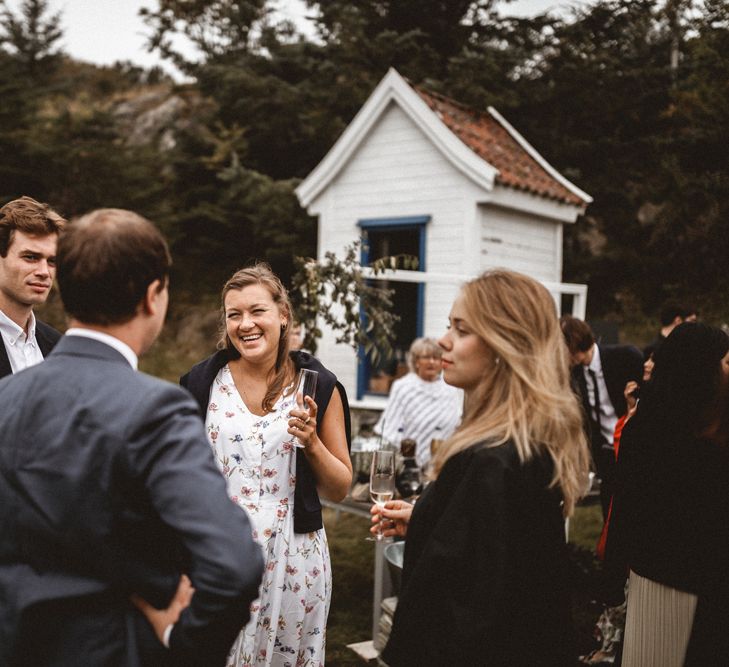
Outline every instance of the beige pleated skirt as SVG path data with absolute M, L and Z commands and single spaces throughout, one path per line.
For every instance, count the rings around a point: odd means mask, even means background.
M 622 663 L 622 667 L 682 667 L 692 627 L 697 600 L 695 595 L 674 589 L 638 575 L 631 570 L 629 580 L 626 622 Z

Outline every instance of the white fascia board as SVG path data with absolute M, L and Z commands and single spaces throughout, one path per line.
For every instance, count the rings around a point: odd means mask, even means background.
M 580 206 L 562 202 L 539 195 L 523 191 L 498 183 L 488 198 L 480 199 L 477 203 L 496 206 L 507 209 L 524 212 L 542 218 L 547 218 L 560 223 L 575 223 L 579 215 L 585 213 L 586 205 Z
M 492 190 L 498 170 L 477 155 L 460 140 L 437 116 L 395 69 L 391 68 L 330 150 L 309 175 L 300 183 L 295 192 L 302 206 L 306 209 L 329 184 L 351 157 L 390 102 L 395 101 L 400 107 L 454 166 L 484 189 Z
M 563 176 L 542 157 L 536 150 L 495 108 L 489 106 L 488 111 L 507 131 L 534 160 L 551 176 L 566 188 L 581 199 L 588 205 L 594 199 Z

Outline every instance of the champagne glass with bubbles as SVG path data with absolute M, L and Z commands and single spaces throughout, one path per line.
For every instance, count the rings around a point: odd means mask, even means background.
M 316 390 L 318 376 L 318 372 L 310 369 L 300 369 L 297 379 L 294 392 L 295 402 L 297 409 L 309 412 L 309 408 L 304 399 L 308 396 L 314 399 Z M 304 447 L 303 443 L 300 442 L 298 438 L 294 438 L 293 443 L 295 447 Z
M 372 453 L 372 457 L 370 477 L 370 495 L 373 502 L 381 508 L 389 501 L 393 499 L 395 488 L 395 460 L 394 451 L 388 450 L 377 450 Z M 369 538 L 380 542 L 384 537 L 382 533 L 382 519 L 378 524 L 377 533 L 375 538 Z

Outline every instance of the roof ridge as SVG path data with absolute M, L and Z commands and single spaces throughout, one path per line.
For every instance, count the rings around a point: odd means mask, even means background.
M 415 85 L 408 81 L 415 90 L 445 102 L 478 116 L 488 116 L 488 110 L 480 111 L 474 107 L 469 106 L 444 94 L 433 91 L 422 86 Z
M 416 86 L 407 81 L 411 87 L 456 135 L 475 153 L 498 170 L 497 180 L 506 186 L 564 202 L 588 204 L 593 199 L 559 173 L 493 106 L 489 105 L 484 112 L 422 86 Z M 504 165 L 498 157 L 507 158 L 512 149 L 506 146 L 505 142 L 512 143 L 534 167 L 516 160 Z M 483 143 L 484 135 L 478 127 L 489 127 L 493 141 L 489 150 Z M 504 139 L 497 139 L 499 135 Z

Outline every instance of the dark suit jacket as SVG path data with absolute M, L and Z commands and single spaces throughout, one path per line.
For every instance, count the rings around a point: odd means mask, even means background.
M 638 348 L 628 345 L 599 345 L 600 358 L 605 381 L 608 391 L 608 395 L 618 418 L 627 412 L 627 404 L 623 394 L 625 386 L 630 379 L 641 383 L 643 371 L 643 356 Z M 585 413 L 592 422 L 592 410 L 589 404 L 587 388 L 582 365 L 578 365 L 572 369 L 573 379 L 579 389 Z M 594 429 L 590 429 L 589 433 L 594 452 L 598 444 L 594 442 L 595 435 Z
M 294 531 L 298 533 L 307 533 L 321 529 L 323 525 L 321 504 L 316 487 L 316 479 L 303 449 L 298 448 L 296 452 L 296 468 L 297 472 L 294 502 Z M 323 366 L 320 361 L 307 352 L 301 351 L 291 351 L 291 356 L 297 370 L 304 368 L 315 370 L 319 374 L 314 398 L 321 416 L 317 423 L 317 431 L 320 431 L 322 421 L 335 387 L 338 391 L 343 405 L 345 425 L 345 433 L 349 450 L 351 447 L 351 421 L 346 391 L 334 374 Z M 196 365 L 180 379 L 180 384 L 191 392 L 197 401 L 204 421 L 208 408 L 211 386 L 220 369 L 232 359 L 239 357 L 237 352 L 223 349 Z
M 56 330 L 48 325 L 36 319 L 36 340 L 44 358 L 48 356 L 51 351 L 62 335 Z M 0 378 L 12 374 L 11 368 L 4 342 L 0 336 Z
M 391 667 L 471 665 L 564 667 L 573 663 L 568 564 L 559 490 L 549 488 L 553 468 L 549 457 L 535 457 L 523 465 L 512 442 L 494 448 L 475 445 L 453 456 L 419 499 L 412 514 L 406 542 L 402 585 L 390 638 L 382 657 Z
M 194 401 L 184 389 L 134 371 L 119 352 L 98 341 L 65 335 L 43 363 L 0 381 L 0 662 L 4 666 L 69 666 L 197 664 L 223 665 L 230 646 L 249 616 L 248 605 L 257 595 L 262 569 L 262 551 L 253 543 L 247 515 L 228 500 L 224 479 L 216 469 Z M 159 608 L 168 605 L 182 572 L 188 573 L 197 592 L 171 633 L 169 652 L 154 637 L 149 626 L 128 600 L 136 592 Z

